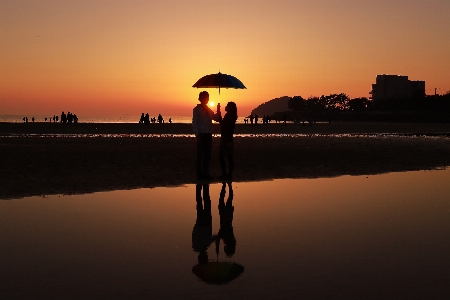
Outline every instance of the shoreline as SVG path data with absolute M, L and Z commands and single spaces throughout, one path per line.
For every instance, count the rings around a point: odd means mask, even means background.
M 92 137 L 1 137 L 10 130 L 9 134 L 23 134 L 32 133 L 41 134 L 74 133 L 131 134 L 145 130 L 149 134 L 169 134 L 191 135 L 191 124 L 165 124 L 146 129 L 143 125 L 125 126 L 106 124 L 102 126 L 87 126 L 52 124 L 61 126 L 46 128 L 38 126 L 6 126 L 0 123 L 0 199 L 7 199 L 56 194 L 76 194 L 128 189 L 177 186 L 196 183 L 195 174 L 195 160 L 196 146 L 194 138 L 189 136 L 169 137 Z M 286 178 L 304 178 L 335 177 L 345 175 L 370 175 L 394 172 L 440 169 L 450 166 L 450 141 L 448 137 L 450 124 L 372 124 L 336 123 L 332 124 L 317 124 L 312 127 L 290 124 L 286 126 L 275 124 L 253 126 L 242 124 L 236 125 L 236 134 L 257 134 L 262 135 L 255 138 L 235 136 L 235 170 L 232 181 L 261 181 Z M 219 138 L 214 138 L 211 163 L 211 176 L 221 175 L 218 159 L 218 148 Z M 374 136 L 362 137 L 357 134 L 390 134 L 404 134 L 404 136 Z M 288 134 L 303 134 L 294 137 Z M 216 123 L 214 130 L 220 129 Z M 37 125 L 33 124 L 15 124 L 20 125 Z
M 319 123 L 315 124 L 311 127 L 307 125 L 288 123 L 284 125 L 281 123 L 276 123 L 252 125 L 248 124 L 236 124 L 235 134 L 372 134 L 386 134 L 390 133 L 401 134 L 434 134 L 450 135 L 450 123 L 402 123 L 380 122 L 334 122 L 332 123 Z M 147 125 L 135 123 L 83 123 L 73 124 L 51 123 L 12 123 L 0 122 L 0 135 L 23 134 L 193 134 L 192 125 L 188 123 L 177 123 L 151 124 Z M 213 123 L 213 133 L 220 134 L 220 125 L 217 123 Z

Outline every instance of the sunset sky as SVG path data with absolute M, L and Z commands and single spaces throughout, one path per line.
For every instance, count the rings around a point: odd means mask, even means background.
M 237 77 L 247 86 L 246 90 L 221 89 L 221 102 L 236 101 L 241 117 L 260 104 L 276 97 L 300 95 L 304 97 L 335 93 L 345 93 L 352 97 L 368 97 L 377 74 L 400 74 L 409 76 L 410 80 L 426 80 L 426 94 L 444 93 L 450 90 L 450 1 L 446 0 L 235 0 L 145 0 L 141 1 L 73 0 L 0 0 L 0 115 L 47 115 L 69 110 L 74 112 L 82 119 L 82 115 L 97 116 L 139 115 L 143 112 L 175 116 L 190 115 L 197 101 L 199 91 L 191 86 L 202 76 L 220 71 Z M 208 89 L 212 101 L 217 101 L 218 89 Z

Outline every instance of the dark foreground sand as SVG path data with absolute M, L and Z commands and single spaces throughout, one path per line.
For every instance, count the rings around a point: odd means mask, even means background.
M 82 193 L 120 189 L 179 185 L 195 183 L 195 138 L 188 136 L 169 136 L 173 134 L 192 134 L 190 124 L 170 124 L 145 126 L 137 124 L 75 124 L 71 125 L 53 124 L 20 124 L 0 123 L 0 200 L 37 195 Z M 328 124 L 317 124 L 311 128 L 292 124 L 285 126 L 278 124 L 252 126 L 243 124 L 236 127 L 236 133 L 250 136 L 236 136 L 235 141 L 235 171 L 232 181 L 268 180 L 278 178 L 303 178 L 330 177 L 344 175 L 367 175 L 398 171 L 421 170 L 440 168 L 450 166 L 450 124 L 341 123 Z M 219 175 L 218 150 L 219 138 L 214 138 L 211 168 L 212 175 Z M 403 134 L 392 136 L 358 135 L 366 133 Z M 287 134 L 279 136 L 251 136 L 256 134 Z M 79 137 L 80 134 L 101 134 L 95 137 Z M 49 134 L 68 134 L 64 137 L 46 136 Z M 121 137 L 106 137 L 105 134 L 121 134 Z M 298 136 L 288 136 L 296 133 L 306 135 Z M 136 137 L 137 133 L 146 137 Z M 341 136 L 335 134 L 349 134 Z

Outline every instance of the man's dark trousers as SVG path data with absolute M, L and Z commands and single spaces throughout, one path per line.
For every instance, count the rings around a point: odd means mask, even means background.
M 197 154 L 196 169 L 196 173 L 198 178 L 209 176 L 209 166 L 211 158 L 212 140 L 212 133 L 200 133 L 197 140 Z

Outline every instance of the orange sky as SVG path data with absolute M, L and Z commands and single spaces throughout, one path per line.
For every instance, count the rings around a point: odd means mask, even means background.
M 247 90 L 221 90 L 221 102 L 236 101 L 241 117 L 261 103 L 277 97 L 299 95 L 306 97 L 334 93 L 345 93 L 352 97 L 368 96 L 377 74 L 407 74 L 411 80 L 426 80 L 427 94 L 433 94 L 436 87 L 439 94 L 450 90 L 450 17 L 450 0 L 316 0 L 312 1 L 260 0 L 194 0 L 128 1 L 20 0 L 0 0 L 0 114 L 39 115 L 57 114 L 69 110 L 79 115 L 99 116 L 138 115 L 143 112 L 168 116 L 189 115 L 196 104 L 199 90 L 191 87 L 202 76 L 220 71 L 237 77 L 247 86 Z M 212 100 L 217 101 L 218 90 L 208 89 Z

